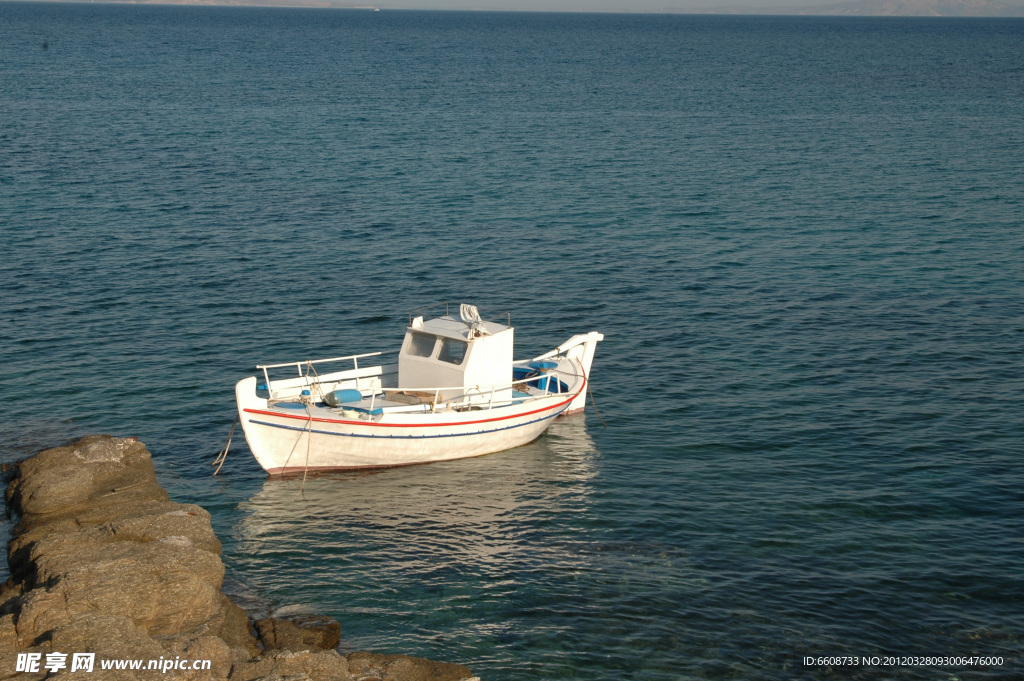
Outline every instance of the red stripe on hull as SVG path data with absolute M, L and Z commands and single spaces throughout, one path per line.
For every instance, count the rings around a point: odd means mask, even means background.
M 362 421 L 353 421 L 320 417 L 301 416 L 273 411 L 248 408 L 243 409 L 247 413 L 257 414 L 297 420 L 307 422 L 343 424 L 374 427 L 399 428 L 424 428 L 462 426 L 493 422 L 512 419 L 553 410 L 570 403 L 583 392 L 586 386 L 586 378 L 583 385 L 579 391 L 567 400 L 551 406 L 527 412 L 522 412 L 511 415 L 471 421 L 442 423 L 407 424 L 401 423 L 382 423 Z

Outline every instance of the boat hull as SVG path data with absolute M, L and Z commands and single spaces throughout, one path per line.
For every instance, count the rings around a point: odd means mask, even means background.
M 557 395 L 523 404 L 478 411 L 387 415 L 376 421 L 336 418 L 314 407 L 285 411 L 268 407 L 267 401 L 256 397 L 256 378 L 248 378 L 239 382 L 236 388 L 240 420 L 250 449 L 261 466 L 271 475 L 286 475 L 306 472 L 390 467 L 435 462 L 483 455 L 523 445 L 539 437 L 556 417 L 566 412 L 580 393 Z

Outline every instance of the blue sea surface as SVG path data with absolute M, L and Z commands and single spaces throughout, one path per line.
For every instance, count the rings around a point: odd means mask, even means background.
M 0 393 L 4 401 L 0 446 L 6 461 L 90 432 L 137 436 L 152 450 L 159 479 L 175 500 L 204 504 L 224 545 L 228 591 L 253 614 L 318 611 L 341 621 L 343 651 L 369 649 L 464 663 L 485 681 L 743 679 L 1024 679 L 1024 20 L 767 17 L 362 11 L 22 3 L 0 3 Z M 531 445 L 474 460 L 299 480 L 267 479 L 238 436 L 219 477 L 210 465 L 234 418 L 233 385 L 256 365 L 397 348 L 410 309 L 438 300 L 475 303 L 488 316 L 511 311 L 519 357 L 536 356 L 578 332 L 603 331 L 592 374 L 597 412 L 562 419 Z M 805 656 L 880 656 L 881 662 L 852 666 L 805 665 Z M 899 658 L 992 657 L 986 665 Z

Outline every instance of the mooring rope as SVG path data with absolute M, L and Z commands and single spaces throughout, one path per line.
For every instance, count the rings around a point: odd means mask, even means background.
M 219 473 L 225 461 L 233 437 L 233 433 L 240 419 L 240 415 L 236 415 L 235 419 L 229 431 L 225 445 L 223 449 L 212 464 L 212 465 L 218 466 L 212 475 L 215 476 Z
M 608 427 L 606 422 L 604 421 L 599 412 L 593 394 L 590 381 L 582 362 L 580 362 L 580 367 L 587 385 L 587 390 L 595 413 L 602 424 L 606 428 Z
M 311 429 L 313 416 L 309 405 L 307 403 L 305 406 L 308 417 L 307 426 L 307 447 L 302 484 L 300 488 L 300 493 L 304 493 L 304 487 L 308 471 L 308 465 L 310 450 L 312 427 Z
M 321 381 L 317 371 L 313 365 L 313 360 L 307 360 L 307 371 L 306 378 L 308 379 L 309 374 L 311 371 L 315 379 L 315 383 L 308 384 L 310 388 L 310 399 L 313 400 L 313 391 L 312 389 L 314 385 L 319 387 L 321 394 L 323 390 Z

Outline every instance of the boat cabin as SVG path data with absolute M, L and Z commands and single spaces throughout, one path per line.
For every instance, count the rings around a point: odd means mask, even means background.
M 452 400 L 466 394 L 471 402 L 490 403 L 506 402 L 512 400 L 513 327 L 491 321 L 468 321 L 447 315 L 424 321 L 424 317 L 416 317 L 407 329 L 399 356 L 398 386 L 404 390 L 451 388 L 440 391 L 439 400 Z

